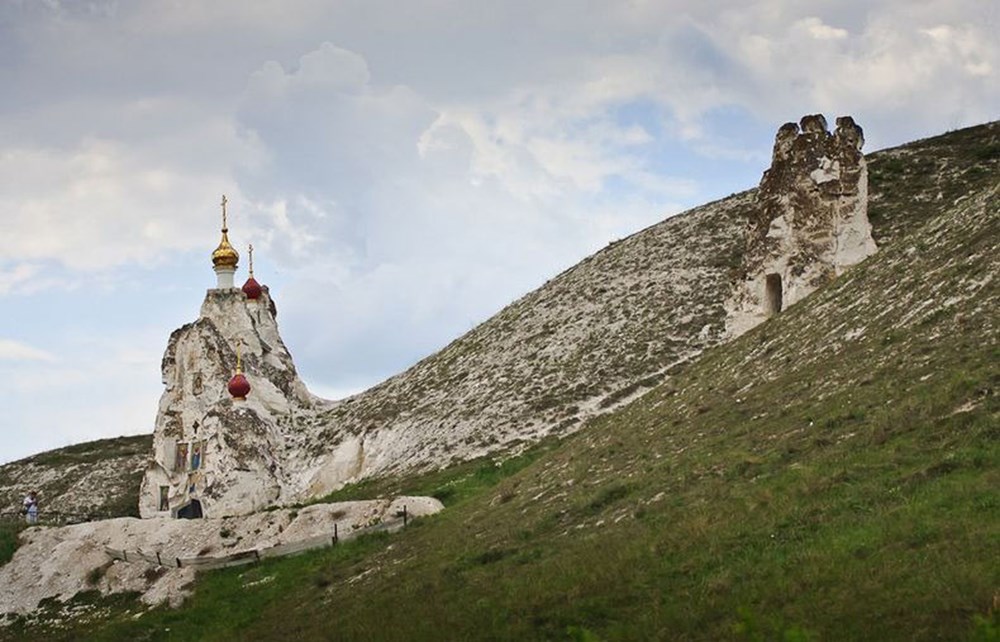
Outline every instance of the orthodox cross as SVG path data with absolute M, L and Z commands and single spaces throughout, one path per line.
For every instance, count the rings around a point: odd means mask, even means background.
M 223 231 L 226 231 L 227 227 L 227 216 L 226 207 L 228 200 L 223 194 L 221 202 L 223 221 Z

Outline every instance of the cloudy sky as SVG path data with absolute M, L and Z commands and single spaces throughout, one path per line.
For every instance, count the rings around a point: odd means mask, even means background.
M 229 196 L 231 238 L 244 255 L 237 282 L 245 279 L 245 246 L 254 243 L 256 273 L 277 299 L 282 332 L 311 390 L 333 398 L 368 387 L 443 346 L 508 303 L 602 246 L 686 208 L 753 186 L 767 164 L 777 126 L 807 113 L 852 114 L 865 129 L 869 151 L 1000 117 L 1000 8 L 994 0 L 634 1 L 324 0 L 0 0 L 0 373 L 0 462 L 91 438 L 151 431 L 160 392 L 159 362 L 171 330 L 195 318 L 206 288 L 215 283 L 208 256 L 218 241 L 220 196 Z

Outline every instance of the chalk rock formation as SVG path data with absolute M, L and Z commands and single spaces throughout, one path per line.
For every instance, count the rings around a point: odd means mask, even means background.
M 161 365 L 164 386 L 154 429 L 154 458 L 146 470 L 140 493 L 140 515 L 147 518 L 159 515 L 222 516 L 248 513 L 293 498 L 302 487 L 303 468 L 308 468 L 310 458 L 301 451 L 302 434 L 325 402 L 311 395 L 297 375 L 292 359 L 277 331 L 276 309 L 265 286 L 257 299 L 250 299 L 237 287 L 208 290 L 198 320 L 173 332 Z M 241 352 L 243 367 L 252 389 L 246 400 L 233 400 L 226 387 L 237 363 L 237 348 Z
M 757 196 L 758 208 L 748 221 L 745 252 L 741 268 L 741 281 L 728 305 L 727 334 L 737 336 L 804 297 L 876 251 L 867 214 L 867 166 L 861 151 L 864 142 L 862 129 L 849 117 L 838 117 L 836 131 L 832 135 L 822 114 L 802 117 L 800 124 L 786 123 L 777 132 L 771 167 L 764 173 Z
M 197 563 L 245 551 L 264 551 L 278 545 L 308 542 L 314 538 L 326 538 L 336 531 L 342 541 L 372 528 L 394 531 L 404 525 L 399 512 L 404 506 L 410 519 L 439 512 L 444 506 L 435 498 L 399 496 L 393 499 L 366 500 L 312 505 L 294 510 L 275 510 L 247 516 L 198 520 L 176 520 L 165 517 L 150 519 L 121 518 L 61 527 L 39 527 L 27 529 L 22 535 L 22 543 L 11 560 L 0 568 L 0 613 L 30 613 L 43 599 L 52 598 L 64 602 L 82 590 L 96 589 L 105 594 L 133 591 L 142 593 L 142 602 L 154 605 L 168 600 L 173 605 L 178 604 L 190 589 Z M 105 547 L 118 551 L 125 551 L 130 561 L 110 560 Z M 147 562 L 139 556 L 140 552 L 153 560 Z

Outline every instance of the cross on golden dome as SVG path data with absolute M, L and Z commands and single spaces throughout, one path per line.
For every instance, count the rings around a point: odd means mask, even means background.
M 228 200 L 224 194 L 221 201 L 222 213 L 222 237 L 219 246 L 212 252 L 212 261 L 214 266 L 219 267 L 232 267 L 234 270 L 238 262 L 239 256 L 236 250 L 230 243 L 228 238 L 227 215 L 226 207 Z

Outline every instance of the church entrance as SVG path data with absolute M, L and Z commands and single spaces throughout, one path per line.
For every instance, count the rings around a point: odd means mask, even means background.
M 766 313 L 768 317 L 773 316 L 781 312 L 783 295 L 782 290 L 782 282 L 780 274 L 770 274 L 766 276 L 765 291 L 765 299 Z
M 202 508 L 199 500 L 193 499 L 189 503 L 178 510 L 176 516 L 181 519 L 195 519 L 202 518 L 203 516 Z

